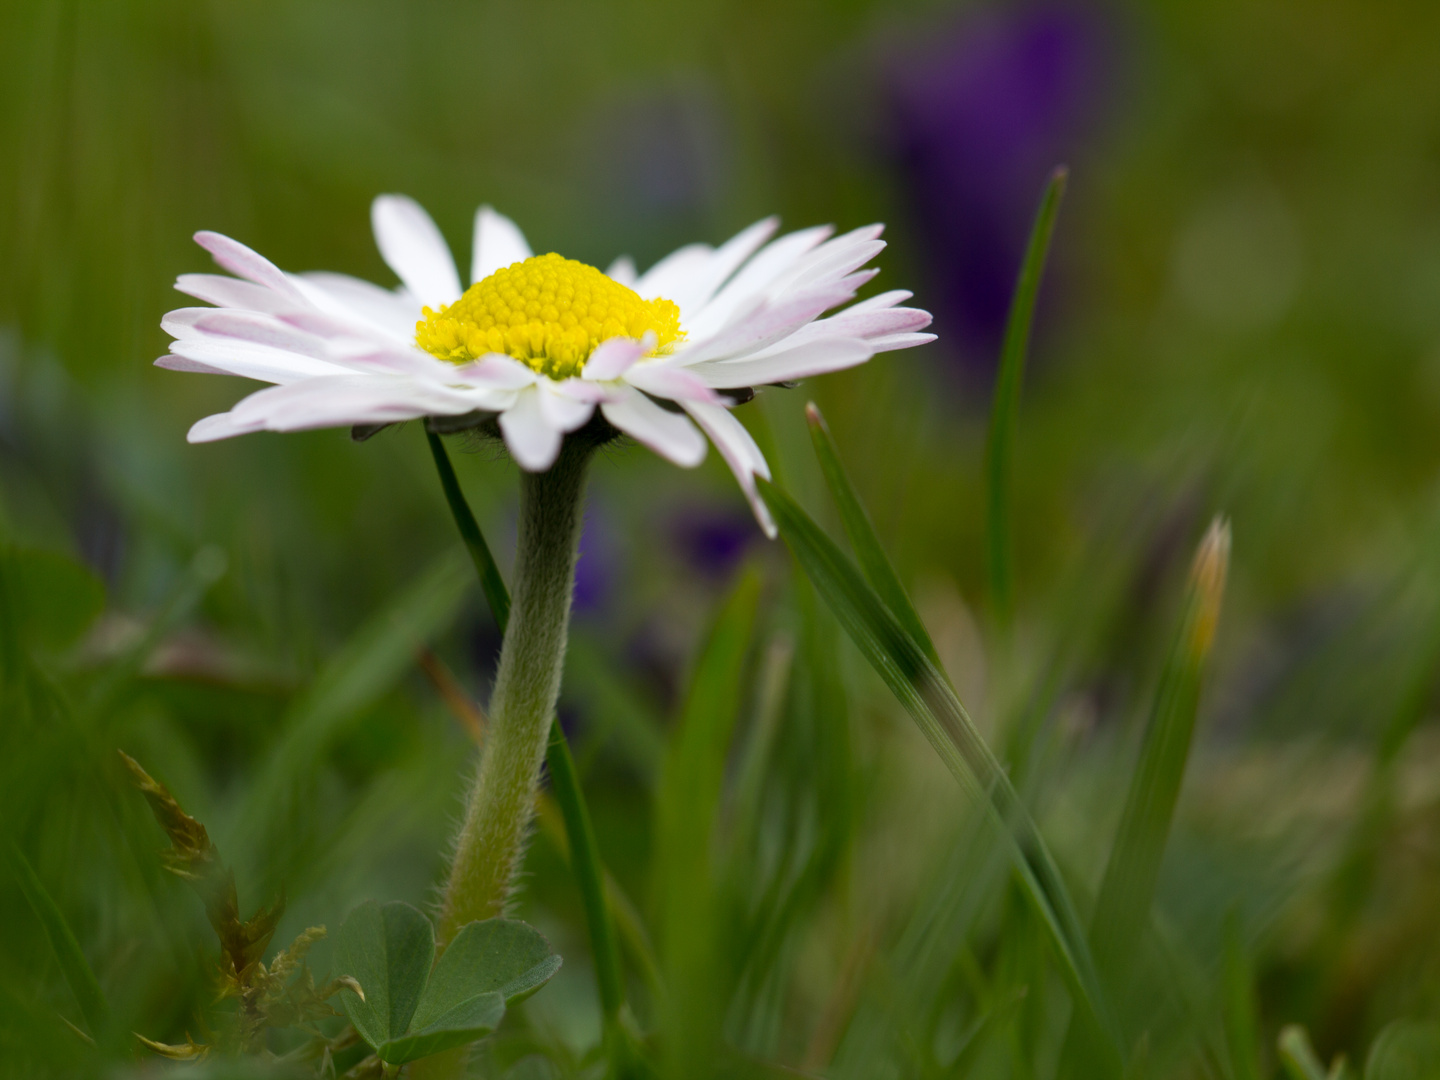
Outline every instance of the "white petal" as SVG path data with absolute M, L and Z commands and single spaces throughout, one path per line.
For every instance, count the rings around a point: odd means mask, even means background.
M 633 289 L 646 300 L 661 297 L 673 300 L 690 292 L 692 284 L 702 279 L 713 250 L 709 245 L 697 243 L 685 246 L 664 257 L 641 276 Z M 682 305 L 682 317 L 686 312 Z
M 619 377 L 647 352 L 655 347 L 654 334 L 648 333 L 640 340 L 623 337 L 610 338 L 600 344 L 589 356 L 581 372 L 582 378 L 594 380 L 607 380 Z
M 264 430 L 263 423 L 253 420 L 247 424 L 238 423 L 230 413 L 222 413 L 203 418 L 192 425 L 187 434 L 187 442 L 194 444 L 209 442 Z
M 191 428 L 190 442 L 207 441 L 260 430 L 287 431 L 399 421 L 429 415 L 460 414 L 481 406 L 472 397 L 432 384 L 398 378 L 348 375 L 337 377 L 313 378 L 291 385 L 268 388 L 242 399 L 228 414 L 207 418 Z
M 384 260 L 421 304 L 437 310 L 459 298 L 462 291 L 453 258 L 440 231 L 426 211 L 415 200 L 399 195 L 381 195 L 372 203 L 372 223 L 378 247 Z
M 478 386 L 509 390 L 519 390 L 535 384 L 539 377 L 535 371 L 507 354 L 490 353 L 455 368 L 455 379 Z
M 563 437 L 562 432 L 548 423 L 541 409 L 539 388 L 533 386 L 520 391 L 514 405 L 500 415 L 499 424 L 508 450 L 522 468 L 532 472 L 544 471 L 552 465 L 558 455 Z
M 833 316 L 811 322 L 780 342 L 752 355 L 747 358 L 756 359 L 814 340 L 839 337 L 853 337 L 869 341 L 876 351 L 885 351 L 875 343 L 881 339 L 922 329 L 933 320 L 929 313 L 919 309 L 896 307 L 875 308 L 864 302 L 849 307 Z
M 236 275 L 257 284 L 262 285 L 291 300 L 300 300 L 299 295 L 284 273 L 271 262 L 241 243 L 218 233 L 207 231 L 194 233 L 194 240 L 210 253 L 218 265 Z
M 681 363 L 691 366 L 702 361 L 741 356 L 763 349 L 788 337 L 827 310 L 845 302 L 853 296 L 853 291 L 838 282 L 823 289 L 803 292 L 769 302 L 763 302 L 753 310 L 740 312 L 723 330 L 707 340 L 701 339 L 678 355 Z
M 719 404 L 719 399 L 700 376 L 685 368 L 661 363 L 636 364 L 624 376 L 626 382 L 640 390 L 658 397 L 674 400 L 696 400 Z
M 866 264 L 883 250 L 887 244 L 878 238 L 884 227 L 878 223 L 858 229 L 831 240 L 816 249 L 794 267 L 789 277 L 778 282 L 788 287 L 801 287 L 838 279 Z
M 694 317 L 686 319 L 686 328 L 693 338 L 707 336 L 719 330 L 736 310 L 769 286 L 778 278 L 792 270 L 798 261 L 825 239 L 831 231 L 830 226 L 821 226 L 788 234 L 769 243 L 747 262 Z
M 901 333 L 877 338 L 869 339 L 868 344 L 877 352 L 900 350 L 926 344 L 936 339 L 937 335 L 930 333 Z
M 181 274 L 177 279 L 175 287 L 178 291 L 219 307 L 238 308 L 272 313 L 294 308 L 296 300 L 264 286 L 222 274 Z
M 639 392 L 632 392 L 620 400 L 602 404 L 601 410 L 607 420 L 617 428 L 674 463 L 687 468 L 697 466 L 705 458 L 706 442 L 702 435 L 685 415 L 667 410 L 651 401 Z
M 779 224 L 779 218 L 772 216 L 755 223 L 738 233 L 716 250 L 707 267 L 707 278 L 699 295 L 687 298 L 687 304 L 697 311 L 710 301 L 716 292 L 746 260 L 750 258 L 774 233 Z
M 229 371 L 198 361 L 172 354 L 160 357 L 154 361 L 154 366 L 164 369 L 180 372 L 231 375 Z
M 325 340 L 286 324 L 273 316 L 258 312 L 235 309 L 185 308 L 169 312 L 161 320 L 162 329 L 176 338 L 206 340 L 221 344 L 234 341 L 292 352 L 318 359 L 326 358 Z
M 634 289 L 638 279 L 635 263 L 629 255 L 622 255 L 614 260 L 606 271 L 606 275 L 617 282 L 629 288 Z
M 406 290 L 395 292 L 367 281 L 344 274 L 325 272 L 311 272 L 291 276 L 297 287 L 321 310 L 330 314 L 359 320 L 399 340 L 410 342 L 414 340 L 416 324 L 422 317 L 421 304 Z
M 714 388 L 719 389 L 764 385 L 794 380 L 856 366 L 869 360 L 877 350 L 867 342 L 853 337 L 816 340 L 757 359 L 740 359 L 705 364 L 689 369 Z
M 893 307 L 909 299 L 914 295 L 911 291 L 900 289 L 885 292 L 858 302 L 847 309 L 846 314 L 857 313 Z
M 234 341 L 224 342 L 200 338 L 173 341 L 169 349 L 175 355 L 233 375 L 271 383 L 288 384 L 315 377 L 351 374 L 346 368 L 338 364 L 292 352 Z
M 500 269 L 531 257 L 532 251 L 520 229 L 507 217 L 485 204 L 478 209 L 475 220 L 472 256 L 471 283 L 478 282 Z
M 680 249 L 653 267 L 636 286 L 636 290 L 648 298 L 660 296 L 674 301 L 681 310 L 682 319 L 699 312 L 726 280 L 771 236 L 778 225 L 778 219 L 771 217 L 755 223 L 732 238 L 718 249 L 712 250 L 707 245 L 693 245 Z
M 547 378 L 536 382 L 541 413 L 550 426 L 567 433 L 578 429 L 588 421 L 593 413 L 595 405 L 594 401 L 584 400 L 561 391 L 556 383 Z
M 721 406 L 686 402 L 683 406 L 710 438 L 731 468 L 765 534 L 772 539 L 779 534 L 768 509 L 759 495 L 754 479 L 757 474 L 769 480 L 770 474 L 766 461 L 749 433 L 727 409 Z

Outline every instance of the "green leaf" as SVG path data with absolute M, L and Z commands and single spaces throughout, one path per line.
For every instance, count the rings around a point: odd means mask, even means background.
M 58 961 L 62 974 L 75 997 L 92 1035 L 98 1039 L 105 1035 L 109 1025 L 109 1006 L 96 977 L 61 911 L 18 846 L 11 844 L 9 855 L 21 890 L 43 927 Z
M 1440 1076 L 1440 1023 L 1409 1020 L 1397 1020 L 1384 1028 L 1373 1044 L 1366 1063 L 1365 1080 L 1437 1080 Z
M 482 993 L 499 992 L 507 1006 L 517 1004 L 537 992 L 561 968 L 562 960 L 538 931 L 522 921 L 497 918 L 466 924 L 445 950 L 431 977 L 426 993 L 412 1026 L 421 1026 L 423 1017 L 448 1008 L 463 998 Z
M 817 406 L 812 402 L 806 405 L 806 413 L 816 454 L 826 481 L 837 506 L 848 538 L 868 581 L 905 630 L 920 645 L 931 662 L 939 669 L 941 664 L 931 639 L 896 572 L 885 553 L 868 515 L 854 490 L 840 458 L 838 449 Z
M 1036 215 L 1010 308 L 994 393 L 986 450 L 987 521 L 986 550 L 990 593 L 996 619 L 1001 626 L 1008 624 L 1013 601 L 1013 571 L 1011 560 L 1010 509 L 1010 461 L 1013 448 L 1025 364 L 1037 295 L 1068 173 L 1064 166 L 1053 170 Z
M 336 936 L 336 960 L 340 974 L 355 978 L 364 992 L 364 999 L 348 989 L 341 992 L 342 1006 L 357 1031 L 376 1052 L 408 1031 L 430 973 L 435 950 L 433 925 L 418 909 L 399 901 L 382 905 L 371 900 L 355 908 L 343 921 Z
M 384 1063 L 398 1065 L 468 1044 L 495 1031 L 508 1007 L 538 991 L 558 970 L 562 963 L 541 934 L 522 922 L 494 918 L 464 926 L 436 963 L 433 924 L 416 908 L 398 901 L 381 905 L 372 900 L 354 909 L 341 925 L 335 943 L 340 974 L 353 976 L 364 992 L 364 998 L 347 989 L 342 991 L 342 1006 L 357 1031 Z
M 1007 776 L 947 681 L 841 550 L 790 497 L 773 484 L 759 478 L 759 488 L 791 550 L 844 629 L 914 720 L 962 786 L 981 802 L 1011 840 L 1011 857 L 1027 897 L 1044 924 L 1072 993 L 1101 1030 L 1110 1052 L 1109 1071 L 1118 1071 L 1121 1044 L 1117 1025 L 1097 976 L 1087 941 L 1067 888 L 1038 829 Z
M 464 1045 L 490 1034 L 500 1022 L 508 1005 L 516 1004 L 539 990 L 560 968 L 562 961 L 541 934 L 523 922 L 503 919 L 491 919 L 465 925 L 446 949 L 431 975 L 411 1022 L 408 1034 L 379 1048 L 379 1056 L 389 1063 L 398 1064 Z
M 59 650 L 70 644 L 93 622 L 105 605 L 104 585 L 88 568 L 63 553 L 44 550 L 13 550 L 5 556 L 5 570 L 11 583 L 7 593 L 15 608 L 15 629 L 28 647 L 45 651 Z
M 505 1000 L 500 993 L 492 991 L 462 1001 L 420 1030 L 386 1042 L 376 1048 L 378 1057 L 387 1064 L 398 1065 L 467 1045 L 492 1033 L 505 1015 Z

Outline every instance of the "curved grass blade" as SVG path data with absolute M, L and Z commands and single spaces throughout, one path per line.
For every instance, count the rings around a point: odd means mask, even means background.
M 1097 898 L 1090 937 L 1097 962 L 1106 976 L 1123 980 L 1125 963 L 1146 924 L 1192 741 L 1203 669 L 1212 644 L 1227 576 L 1230 545 L 1230 526 L 1218 518 L 1209 528 L 1195 557 L 1180 627 L 1162 675 L 1115 840 Z
M 840 549 L 787 494 L 768 481 L 758 479 L 759 487 L 784 537 L 805 572 L 857 646 L 911 716 L 964 788 L 979 800 L 1013 842 L 1011 855 L 1026 895 L 1044 924 L 1073 995 L 1093 1020 L 1108 1047 L 1110 1072 L 1118 1074 L 1120 1057 L 1118 1029 L 1098 979 L 1083 929 L 1065 884 L 1034 821 L 948 682 Z
M 985 477 L 987 500 L 986 561 L 991 600 L 996 623 L 1002 627 L 1009 625 L 1013 604 L 1013 571 L 1011 545 L 1011 460 L 1025 365 L 1037 296 L 1060 203 L 1069 173 L 1063 165 L 1053 171 L 1045 189 L 1029 239 L 1009 313 L 994 393 L 986 449 Z
M 1191 745 L 1204 666 L 1212 644 L 1228 571 L 1230 532 L 1228 524 L 1217 518 L 1210 526 L 1196 553 L 1179 629 L 1161 677 L 1118 829 L 1098 894 L 1089 937 L 1096 964 L 1111 995 L 1120 996 L 1129 980 L 1133 957 L 1148 922 L 1157 881 Z M 1084 1075 L 1084 1036 L 1073 1026 L 1061 1058 L 1077 1068 L 1073 1075 Z
M 11 843 L 9 854 L 21 890 L 42 925 L 59 964 L 62 974 L 75 997 L 92 1036 L 97 1040 L 103 1039 L 109 1030 L 110 1014 L 108 1003 L 95 975 L 61 911 L 18 846 Z
M 931 639 L 880 542 L 869 516 L 854 490 L 840 458 L 838 448 L 818 407 L 812 402 L 806 404 L 806 416 L 816 454 L 827 484 L 839 511 L 846 534 L 868 581 L 905 630 L 920 646 L 936 669 L 943 669 Z
M 462 538 L 471 556 L 483 591 L 502 636 L 507 628 L 510 605 L 509 593 L 488 545 L 461 489 L 456 474 L 440 436 L 427 429 L 426 436 L 447 501 Z

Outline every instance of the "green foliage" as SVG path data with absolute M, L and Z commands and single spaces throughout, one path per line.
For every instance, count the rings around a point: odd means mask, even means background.
M 508 1007 L 532 995 L 554 976 L 562 964 L 541 935 L 523 923 L 497 918 L 463 926 L 436 964 L 434 927 L 420 911 L 399 901 L 382 905 L 372 901 L 361 905 L 347 915 L 337 935 L 337 965 L 359 985 L 344 991 L 341 1001 L 348 1017 L 382 1062 L 397 1065 L 466 1045 L 494 1032 Z
M 1063 971 L 1104 1038 L 1112 1039 L 1111 1055 L 1118 1059 L 1118 1034 L 1067 889 L 1028 811 L 946 680 L 925 657 L 919 645 L 904 630 L 847 557 L 790 498 L 772 484 L 760 480 L 761 489 L 782 533 L 805 571 L 849 635 L 917 724 L 959 782 L 991 811 L 1001 829 L 1014 832 L 1012 854 L 1026 894 L 1045 924 Z
M 1433 1080 L 1440 1075 L 1440 1023 L 1399 1019 L 1386 1026 L 1377 1037 L 1366 1060 L 1364 1080 Z
M 64 977 L 80 1008 L 92 1037 L 102 1038 L 109 1034 L 110 1008 L 98 981 L 63 914 L 19 848 L 12 845 L 9 860 L 25 898 L 41 923 Z
M 70 646 L 95 619 L 104 607 L 104 586 L 92 571 L 63 554 L 44 550 L 12 550 L 4 554 L 5 595 L 14 634 L 33 648 L 47 653 Z

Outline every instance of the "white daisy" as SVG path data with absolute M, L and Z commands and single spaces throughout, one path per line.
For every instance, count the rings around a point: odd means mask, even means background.
M 476 216 L 470 288 L 464 289 L 446 242 L 428 214 L 412 199 L 386 194 L 373 203 L 372 220 L 380 253 L 403 284 L 393 291 L 340 273 L 285 273 L 254 251 L 222 235 L 203 231 L 194 237 L 231 276 L 181 274 L 178 290 L 215 306 L 172 310 L 161 324 L 176 340 L 156 365 L 174 370 L 230 374 L 275 384 L 192 426 L 189 441 L 204 442 L 261 430 L 290 431 L 336 426 L 367 427 L 416 418 L 464 418 L 479 423 L 494 416 L 510 454 L 527 471 L 544 471 L 554 462 L 564 436 L 601 416 L 605 422 L 684 468 L 703 461 L 707 435 L 730 465 L 767 534 L 775 531 L 752 478 L 770 473 L 754 440 L 729 411 L 756 388 L 862 364 L 877 352 L 927 343 L 928 312 L 899 306 L 911 293 L 888 291 L 824 318 L 879 271 L 863 268 L 884 247 L 877 224 L 832 238 L 828 226 L 772 238 L 777 219 L 761 220 L 716 249 L 700 243 L 681 248 L 641 275 L 624 256 L 605 272 L 554 254 L 534 256 L 516 224 L 486 206 Z

